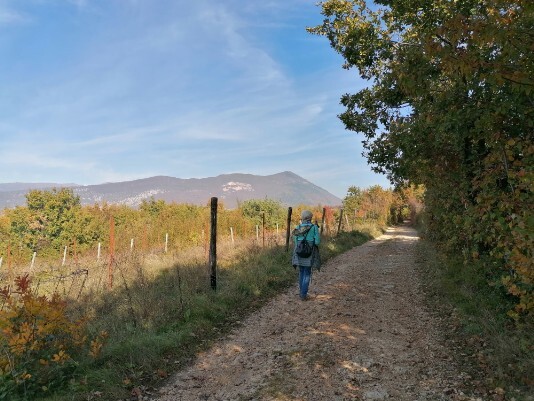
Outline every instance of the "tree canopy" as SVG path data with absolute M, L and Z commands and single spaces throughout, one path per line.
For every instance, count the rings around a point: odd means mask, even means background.
M 81 207 L 79 196 L 73 194 L 72 189 L 66 188 L 57 189 L 55 188 L 50 191 L 40 190 L 31 190 L 26 195 L 27 208 L 18 207 L 11 212 L 11 231 L 20 242 L 34 251 L 50 245 L 57 250 L 62 244 L 71 242 L 75 237 L 75 233 L 79 231 L 77 215 Z
M 282 224 L 284 221 L 286 214 L 285 210 L 280 202 L 269 199 L 253 199 L 242 202 L 241 209 L 244 216 L 253 220 L 255 224 L 262 225 L 262 214 L 265 213 L 265 222 L 267 227 L 275 227 L 277 223 Z
M 453 1 L 417 0 L 376 0 L 372 6 L 361 0 L 328 0 L 321 3 L 324 24 L 308 29 L 313 33 L 326 36 L 332 47 L 345 58 L 344 68 L 355 68 L 369 83 L 368 87 L 356 93 L 343 95 L 340 102 L 347 108 L 340 116 L 347 129 L 363 134 L 365 153 L 374 171 L 387 174 L 393 184 L 425 184 L 428 233 L 451 250 L 461 250 L 467 258 L 482 260 L 488 267 L 499 266 L 505 273 L 501 279 L 511 294 L 518 297 L 517 314 L 534 310 L 534 258 L 533 175 L 534 87 L 534 4 L 531 0 L 463 0 Z

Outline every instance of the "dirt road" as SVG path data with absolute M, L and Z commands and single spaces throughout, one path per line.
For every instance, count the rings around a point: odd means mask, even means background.
M 456 367 L 440 336 L 436 318 L 425 308 L 416 270 L 415 257 L 417 234 L 413 229 L 405 226 L 390 229 L 385 235 L 330 260 L 321 273 L 314 274 L 308 301 L 300 301 L 296 287 L 277 297 L 248 319 L 222 342 L 200 355 L 195 364 L 186 370 L 179 373 L 160 391 L 159 401 L 215 401 L 280 400 L 304 401 L 321 400 L 333 401 L 350 400 L 476 400 L 463 394 L 459 389 L 466 378 Z

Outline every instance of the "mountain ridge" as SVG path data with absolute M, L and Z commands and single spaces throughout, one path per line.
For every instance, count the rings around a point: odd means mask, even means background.
M 0 209 L 25 205 L 25 194 L 32 189 L 72 188 L 73 192 L 80 197 L 81 205 L 88 205 L 105 202 L 112 204 L 122 204 L 134 207 L 139 206 L 143 200 L 153 198 L 157 200 L 161 199 L 167 202 L 186 203 L 200 205 L 205 205 L 211 197 L 218 197 L 226 207 L 231 208 L 237 207 L 238 203 L 246 200 L 267 198 L 279 201 L 284 205 L 306 204 L 313 205 L 318 204 L 336 206 L 341 205 L 341 199 L 320 187 L 290 171 L 286 171 L 264 176 L 243 173 L 222 174 L 212 177 L 187 179 L 161 175 L 127 181 L 113 182 L 83 186 L 75 184 L 31 183 L 0 183 Z

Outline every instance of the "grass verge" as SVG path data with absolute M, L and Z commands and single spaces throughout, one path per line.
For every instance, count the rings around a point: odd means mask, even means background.
M 429 241 L 420 240 L 417 255 L 424 287 L 430 308 L 445 317 L 443 321 L 449 325 L 443 329 L 452 335 L 449 339 L 452 348 L 459 348 L 458 355 L 462 366 L 471 373 L 473 389 L 485 399 L 519 401 L 532 401 L 534 392 L 534 326 L 532 320 L 515 322 L 508 317 L 507 312 L 514 307 L 514 301 L 507 296 L 502 287 L 497 282 L 497 276 L 490 273 L 481 265 L 466 266 L 461 257 L 446 257 L 438 252 Z
M 268 300 L 296 282 L 296 274 L 291 265 L 291 252 L 285 252 L 284 247 L 262 248 L 253 246 L 234 254 L 230 261 L 219 264 L 217 292 L 210 289 L 207 267 L 197 262 L 176 264 L 170 268 L 162 269 L 154 276 L 148 278 L 140 264 L 131 259 L 127 265 L 118 266 L 120 278 L 112 291 L 103 295 L 89 293 L 78 305 L 79 312 L 90 317 L 90 331 L 95 334 L 105 330 L 109 337 L 101 357 L 96 361 L 83 360 L 79 362 L 76 376 L 63 391 L 52 394 L 32 395 L 31 399 L 44 399 L 48 401 L 114 400 L 129 399 L 133 396 L 150 396 L 172 373 L 192 362 L 196 353 L 207 348 L 216 340 L 240 323 L 241 319 L 256 310 Z M 323 262 L 371 239 L 381 231 L 375 227 L 360 227 L 360 231 L 344 232 L 333 238 L 325 238 L 321 246 L 321 255 Z

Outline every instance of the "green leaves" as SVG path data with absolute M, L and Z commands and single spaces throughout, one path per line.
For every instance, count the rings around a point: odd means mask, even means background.
M 278 222 L 281 227 L 284 223 L 286 212 L 281 203 L 277 201 L 269 199 L 257 200 L 252 199 L 245 201 L 241 204 L 240 208 L 244 217 L 248 218 L 256 224 L 261 226 L 262 222 L 262 217 L 265 213 L 265 221 L 266 227 L 273 228 Z
M 78 213 L 81 207 L 79 197 L 74 195 L 73 191 L 67 188 L 48 190 L 32 190 L 26 195 L 27 203 L 27 208 L 20 207 L 10 210 L 6 210 L 6 215 L 11 222 L 9 231 L 19 243 L 34 251 L 40 250 L 50 246 L 58 251 L 64 243 L 70 243 L 75 237 Z
M 523 230 L 526 223 L 510 216 L 524 216 L 534 203 L 532 187 L 534 149 L 532 145 L 534 113 L 532 94 L 534 86 L 534 60 L 532 28 L 534 21 L 534 4 L 523 0 L 511 0 L 438 2 L 427 0 L 379 0 L 374 3 L 384 8 L 367 7 L 363 1 L 328 0 L 321 3 L 324 23 L 309 32 L 326 36 L 334 49 L 346 59 L 345 68 L 357 68 L 361 77 L 371 81 L 370 86 L 354 94 L 344 94 L 340 101 L 347 109 L 340 116 L 347 129 L 363 134 L 365 153 L 374 171 L 387 174 L 394 184 L 411 182 L 425 185 L 427 219 L 431 237 L 440 241 L 452 252 L 489 257 L 488 268 L 498 266 L 505 272 L 513 272 L 507 284 L 510 293 L 518 298 L 520 313 L 530 313 L 533 296 L 534 270 L 533 239 Z

